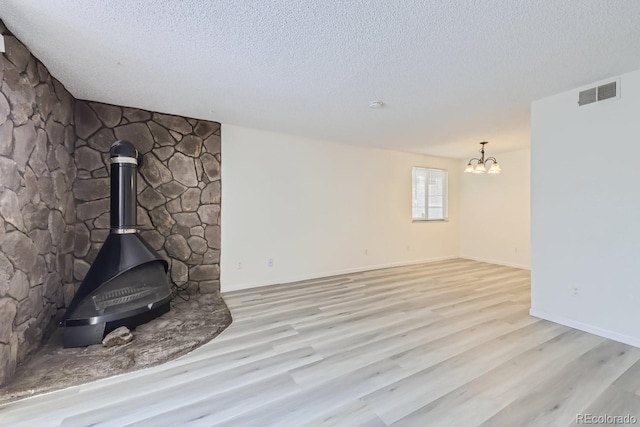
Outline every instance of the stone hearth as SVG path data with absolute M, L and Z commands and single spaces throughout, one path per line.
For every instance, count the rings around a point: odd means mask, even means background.
M 231 322 L 231 317 L 228 309 L 218 293 L 194 294 L 188 302 L 176 297 L 172 303 L 172 310 L 155 320 L 140 326 L 133 331 L 134 339 L 130 344 L 107 348 L 100 345 L 95 345 L 84 348 L 63 349 L 61 331 L 56 331 L 45 345 L 28 359 L 26 363 L 18 367 L 13 380 L 2 389 L 0 395 L 0 404 L 41 393 L 49 392 L 160 364 L 183 355 L 209 341 L 223 331 Z
M 4 36 L 7 51 L 0 55 L 0 385 L 7 383 L 17 369 L 52 333 L 109 232 L 109 146 L 118 139 L 128 139 L 143 154 L 143 164 L 140 168 L 137 218 L 142 235 L 170 264 L 170 277 L 175 284 L 189 290 L 197 302 L 203 293 L 219 294 L 221 159 L 220 123 L 212 122 L 75 99 L 0 21 L 0 31 Z M 211 333 L 199 333 L 210 339 L 222 324 L 215 324 Z M 221 298 L 213 297 L 217 304 L 225 305 Z M 175 354 L 174 350 L 162 348 L 168 354 Z M 159 340 L 158 347 L 170 341 Z

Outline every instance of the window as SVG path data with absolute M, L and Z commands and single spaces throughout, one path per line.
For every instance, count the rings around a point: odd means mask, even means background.
M 413 167 L 412 172 L 412 216 L 413 220 L 446 220 L 448 216 L 447 207 L 447 171 L 445 170 L 420 167 Z

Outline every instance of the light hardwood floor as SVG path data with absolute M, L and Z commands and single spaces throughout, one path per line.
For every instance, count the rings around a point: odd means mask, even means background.
M 189 355 L 157 367 L 0 406 L 0 426 L 272 426 L 338 425 L 343 426 L 565 426 L 574 424 L 578 413 L 640 416 L 640 349 L 528 316 L 530 276 L 527 271 L 461 259 L 360 273 L 224 294 L 235 321 L 222 335 Z

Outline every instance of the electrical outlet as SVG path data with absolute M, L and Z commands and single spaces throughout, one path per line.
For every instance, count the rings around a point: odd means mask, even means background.
M 515 254 L 516 253 L 518 252 L 518 248 L 516 246 L 514 249 Z
M 241 270 L 243 266 L 242 267 L 242 263 L 243 262 L 239 261 L 237 267 L 238 270 Z
M 271 268 L 273 267 L 273 260 L 272 258 L 268 258 L 267 261 L 267 266 Z
M 364 251 L 364 255 L 368 255 L 368 249 L 365 249 Z
M 578 287 L 574 287 L 572 288 L 573 294 L 574 296 L 578 296 L 579 294 L 579 289 Z
M 408 252 L 411 250 L 410 244 L 409 246 L 408 244 L 406 248 Z

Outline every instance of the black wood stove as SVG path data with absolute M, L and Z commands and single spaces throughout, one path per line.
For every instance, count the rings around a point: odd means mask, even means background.
M 91 266 L 60 323 L 64 327 L 63 340 L 64 347 L 77 347 L 100 343 L 106 334 L 121 326 L 133 328 L 170 310 L 171 290 L 167 276 L 168 264 L 137 232 L 137 177 L 138 153 L 132 144 L 126 141 L 119 141 L 110 146 L 111 176 L 110 233 Z

